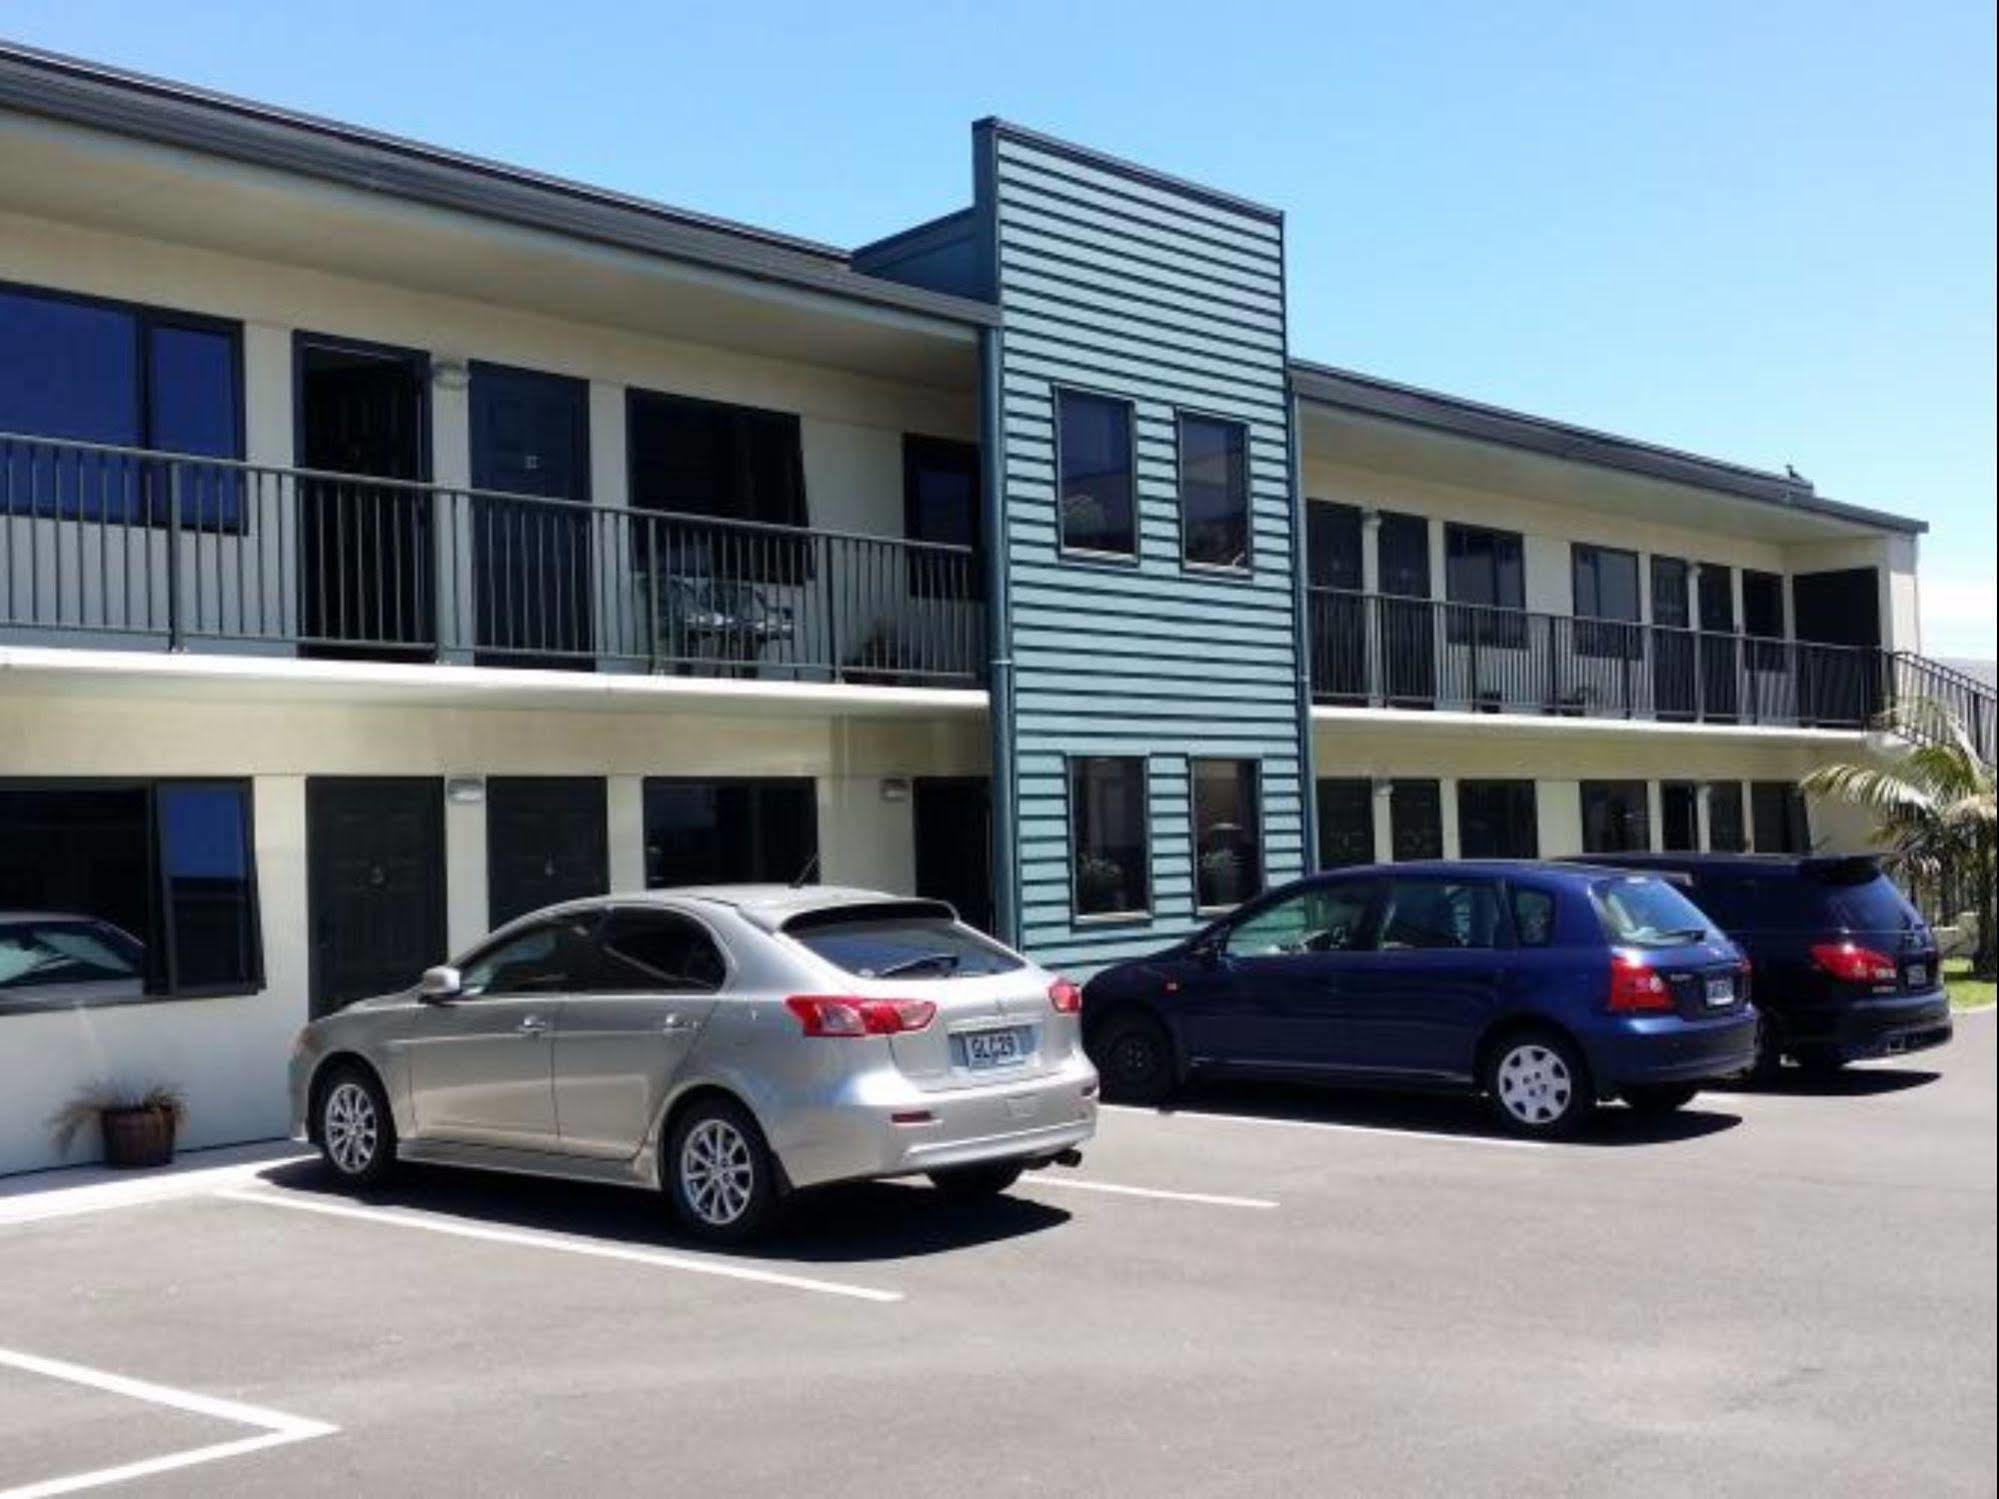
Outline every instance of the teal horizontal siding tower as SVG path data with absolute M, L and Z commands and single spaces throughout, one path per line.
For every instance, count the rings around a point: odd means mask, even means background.
M 1298 553 L 1285 324 L 1283 225 L 1278 213 L 990 120 L 976 126 L 975 249 L 1003 322 L 988 338 L 986 435 L 995 557 L 994 769 L 997 811 L 1013 823 L 995 839 L 1002 926 L 1037 959 L 1081 974 L 1180 937 L 1203 921 L 1199 861 L 1229 853 L 1196 847 L 1193 786 L 1198 762 L 1215 759 L 1253 766 L 1262 883 L 1275 884 L 1305 872 L 1308 704 L 1302 683 L 1294 568 Z M 1089 914 L 1082 886 L 1104 872 L 1076 846 L 1073 798 L 1077 761 L 1115 756 L 1121 776 L 1142 769 L 1146 879 L 1105 913 Z M 1240 434 L 1250 517 L 1247 565 L 1190 562 L 1181 500 L 1183 423 Z M 1077 410 L 1076 396 L 1095 409 L 1122 408 L 1135 479 L 1134 547 L 1079 547 L 1092 522 L 1087 484 L 1063 492 L 1060 409 Z

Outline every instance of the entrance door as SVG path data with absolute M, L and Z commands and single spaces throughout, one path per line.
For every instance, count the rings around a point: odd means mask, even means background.
M 1700 567 L 1698 585 L 1702 704 L 1704 718 L 1734 720 L 1739 714 L 1739 642 L 1735 635 L 1735 615 L 1732 568 L 1705 563 Z
M 1662 719 L 1681 720 L 1696 717 L 1699 692 L 1695 637 L 1691 629 L 1689 563 L 1676 557 L 1655 556 L 1651 558 L 1652 669 L 1655 712 Z
M 1436 607 L 1431 601 L 1432 588 L 1428 520 L 1419 516 L 1383 513 L 1377 536 L 1380 647 L 1383 695 L 1393 706 L 1433 707 L 1436 693 Z
M 310 477 L 296 485 L 301 653 L 316 657 L 422 660 L 434 654 L 436 643 L 433 555 L 434 500 L 429 493 L 401 486 Z M 427 476 L 427 360 L 419 353 L 302 334 L 296 344 L 297 462 L 308 470 L 418 482 Z
M 1799 643 L 1801 718 L 1807 723 L 1850 725 L 1867 723 L 1881 708 L 1879 670 L 1881 631 L 1878 572 L 1872 567 L 1796 575 L 1792 581 L 1794 632 Z
M 1317 700 L 1364 704 L 1371 697 L 1369 603 L 1364 593 L 1363 548 L 1364 527 L 1362 510 L 1356 505 L 1313 500 L 1306 504 L 1309 578 L 1308 614 L 1313 690 Z
M 307 781 L 308 910 L 310 933 L 310 1012 L 317 1017 L 357 998 L 394 991 L 413 985 L 426 967 L 442 962 L 446 955 L 442 784 L 433 778 L 313 778 Z
M 530 911 L 562 901 L 609 892 L 606 783 L 599 777 L 489 778 L 486 789 L 489 922 L 494 929 Z
M 1694 852 L 1700 850 L 1698 807 L 1699 787 L 1693 782 L 1666 781 L 1661 783 L 1662 847 L 1669 852 Z
M 950 778 L 922 777 L 914 782 L 916 894 L 949 902 L 967 924 L 986 932 L 993 920 L 990 783 L 983 777 Z
M 473 606 L 478 660 L 484 664 L 593 669 L 593 570 L 589 513 L 582 505 L 589 497 L 587 385 L 578 379 L 476 363 L 471 370 L 472 483 L 479 490 L 573 502 L 569 505 L 482 498 L 473 502 Z

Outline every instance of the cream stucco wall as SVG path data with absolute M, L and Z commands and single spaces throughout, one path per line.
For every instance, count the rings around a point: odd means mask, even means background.
M 42 1121 L 76 1089 L 97 1076 L 173 1082 L 185 1090 L 191 1109 L 185 1143 L 196 1146 L 276 1135 L 286 1125 L 282 1070 L 291 1037 L 307 1015 L 305 786 L 308 775 L 605 775 L 612 887 L 643 886 L 642 786 L 646 775 L 809 775 L 817 781 L 822 879 L 907 892 L 914 884 L 912 803 L 883 797 L 885 779 L 985 773 L 988 747 L 983 717 L 848 719 L 830 716 L 733 716 L 690 708 L 654 713 L 410 707 L 300 701 L 190 701 L 169 697 L 0 694 L 0 777 L 240 776 L 252 779 L 266 987 L 258 995 L 0 1018 L 0 1174 L 54 1164 Z M 460 950 L 487 930 L 484 804 L 447 803 L 445 885 L 450 945 Z

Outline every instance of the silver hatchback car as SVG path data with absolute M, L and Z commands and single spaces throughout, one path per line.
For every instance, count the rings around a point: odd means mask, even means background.
M 414 989 L 357 1002 L 304 1027 L 289 1067 L 294 1135 L 317 1144 L 335 1175 L 356 1185 L 376 1182 L 401 1158 L 664 1189 L 685 1226 L 701 1238 L 731 1242 L 752 1235 L 789 1191 L 839 1181 L 927 1174 L 938 1187 L 965 1197 L 1004 1192 L 1026 1168 L 1073 1160 L 1095 1128 L 1098 1078 L 1079 1041 L 1080 989 L 963 924 L 940 903 L 835 887 L 694 887 L 570 902 L 513 921 L 452 965 L 428 970 Z

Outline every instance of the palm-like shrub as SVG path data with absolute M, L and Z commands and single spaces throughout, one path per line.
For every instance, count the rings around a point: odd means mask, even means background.
M 1809 795 L 1846 802 L 1868 811 L 1875 819 L 1875 843 L 1885 851 L 1885 861 L 1915 889 L 1943 894 L 1958 891 L 1967 883 L 1977 918 L 1977 939 L 1973 962 L 1975 976 L 1992 978 L 1995 967 L 1995 839 L 1994 767 L 1982 760 L 1962 723 L 1944 706 L 1929 699 L 1911 699 L 1884 714 L 1883 728 L 1900 733 L 1915 746 L 1893 757 L 1825 766 L 1807 777 L 1802 786 Z

